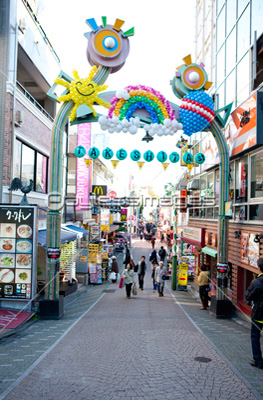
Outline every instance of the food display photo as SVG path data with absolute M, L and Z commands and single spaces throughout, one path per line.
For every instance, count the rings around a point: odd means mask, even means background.
M 31 283 L 31 270 L 29 269 L 16 269 L 15 272 L 15 283 Z
M 0 251 L 3 252 L 14 253 L 15 251 L 15 239 L 5 239 L 1 238 L 0 241 Z
M 32 253 L 32 240 L 24 240 L 20 239 L 22 240 L 17 240 L 16 247 L 16 252 L 19 253 Z
M 12 269 L 4 268 L 0 268 L 0 283 L 14 283 L 14 279 L 15 275 L 13 270 Z
M 17 236 L 18 238 L 27 239 L 31 237 L 32 235 L 32 228 L 28 225 L 24 224 L 17 227 Z
M 16 224 L 12 223 L 1 223 L 0 226 L 0 236 L 6 238 L 15 238 L 16 236 Z
M 32 255 L 30 254 L 17 254 L 16 259 L 16 268 L 31 268 L 32 266 Z
M 0 256 L 0 267 L 4 267 L 13 268 L 15 267 L 15 254 L 9 254 L 1 253 Z

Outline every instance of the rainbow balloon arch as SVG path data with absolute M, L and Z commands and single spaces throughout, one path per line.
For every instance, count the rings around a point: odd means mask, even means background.
M 77 71 L 73 71 L 73 79 L 62 72 L 48 93 L 50 98 L 63 103 L 57 114 L 53 125 L 49 175 L 49 209 L 47 217 L 47 249 L 59 249 L 60 243 L 62 188 L 63 133 L 68 119 L 74 124 L 79 124 L 85 122 L 99 122 L 102 130 L 112 133 L 123 132 L 129 134 L 135 134 L 139 128 L 144 128 L 149 136 L 161 136 L 174 135 L 177 131 L 182 129 L 185 134 L 189 136 L 196 132 L 207 130 L 211 131 L 218 146 L 220 162 L 220 194 L 218 236 L 218 281 L 217 300 L 227 300 L 228 239 L 228 219 L 225 212 L 225 204 L 228 200 L 229 155 L 226 141 L 221 130 L 225 125 L 230 113 L 232 104 L 215 111 L 212 98 L 205 92 L 213 84 L 209 82 L 203 63 L 199 65 L 192 62 L 190 54 L 183 59 L 184 63 L 178 68 L 171 82 L 174 95 L 182 101 L 180 107 L 164 98 L 158 91 L 142 85 L 134 86 L 129 86 L 116 92 L 105 92 L 106 87 L 105 83 L 111 73 L 118 71 L 124 64 L 129 52 L 129 36 L 134 35 L 134 27 L 124 32 L 120 29 L 125 22 L 117 18 L 113 26 L 108 24 L 106 17 L 102 17 L 102 25 L 98 26 L 94 18 L 85 20 L 92 30 L 84 35 L 88 38 L 87 56 L 92 67 L 88 78 L 83 79 L 79 78 Z M 47 267 L 45 299 L 52 301 L 59 301 L 59 258 L 48 258 Z M 109 109 L 107 116 L 97 114 L 93 106 L 94 103 Z M 57 85 L 62 85 L 67 89 L 59 98 L 53 93 Z M 85 118 L 77 118 L 79 106 L 85 109 Z M 226 112 L 224 119 L 219 115 L 222 111 Z

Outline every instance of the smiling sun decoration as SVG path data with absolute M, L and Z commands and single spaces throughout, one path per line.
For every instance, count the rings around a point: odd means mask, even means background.
M 111 107 L 110 103 L 107 102 L 98 97 L 98 93 L 107 89 L 108 86 L 104 85 L 99 85 L 92 80 L 97 71 L 97 67 L 95 65 L 91 70 L 88 77 L 85 79 L 80 79 L 77 71 L 73 69 L 73 75 L 74 79 L 69 83 L 60 78 L 55 79 L 55 83 L 56 83 L 65 87 L 69 90 L 68 94 L 60 96 L 57 100 L 60 102 L 63 101 L 63 102 L 72 100 L 75 104 L 69 117 L 70 121 L 75 120 L 77 113 L 77 108 L 81 105 L 86 104 L 93 112 L 93 116 L 96 117 L 97 113 L 94 108 L 92 104 L 96 103 L 103 106 L 107 108 Z

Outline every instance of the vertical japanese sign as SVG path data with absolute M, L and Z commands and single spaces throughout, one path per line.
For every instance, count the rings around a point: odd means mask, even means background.
M 241 261 L 246 264 L 249 264 L 248 254 L 249 240 L 249 233 L 247 232 L 242 232 L 241 235 Z
M 240 175 L 240 197 L 246 197 L 246 179 L 247 181 L 246 172 L 246 167 L 244 163 L 241 164 Z
M 76 209 L 78 211 L 84 210 L 88 210 L 89 200 L 90 173 L 90 168 L 88 168 L 84 160 L 89 158 L 86 154 L 85 158 L 77 158 L 77 168 L 76 191 L 76 198 L 77 202 Z M 78 145 L 84 146 L 87 153 L 91 145 L 91 123 L 86 123 L 78 125 Z
M 9 299 L 15 299 L 28 300 L 32 299 L 35 293 L 36 275 L 36 258 L 37 254 L 36 250 L 37 238 L 37 207 L 25 206 L 1 205 L 0 208 L 0 298 Z
M 121 216 L 120 220 L 123 222 L 126 222 L 127 220 L 127 209 L 121 209 Z

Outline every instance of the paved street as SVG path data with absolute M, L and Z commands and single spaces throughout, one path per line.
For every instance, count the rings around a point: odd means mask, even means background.
M 58 321 L 37 321 L 26 332 L 4 339 L 0 343 L 0 367 L 1 385 L 0 400 L 53 399 L 87 400 L 92 399 L 152 399 L 200 399 L 218 400 L 261 399 L 263 395 L 262 372 L 248 365 L 251 355 L 249 333 L 248 329 L 234 321 L 216 320 L 208 312 L 200 311 L 200 303 L 191 297 L 190 293 L 171 292 L 168 284 L 165 289 L 164 297 L 160 298 L 153 292 L 149 262 L 144 291 L 139 291 L 138 295 L 130 300 L 125 297 L 125 291 L 114 284 L 84 288 L 67 299 L 66 314 L 64 318 Z M 148 243 L 137 241 L 133 253 L 136 263 L 141 255 L 148 255 L 151 249 Z

